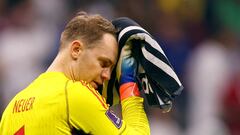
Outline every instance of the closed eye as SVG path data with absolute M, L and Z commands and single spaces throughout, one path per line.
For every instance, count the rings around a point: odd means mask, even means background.
M 112 66 L 113 64 L 113 63 L 110 59 L 104 58 L 99 58 L 99 61 L 102 68 L 107 68 Z
M 100 64 L 102 68 L 106 68 L 110 66 L 110 64 L 108 62 L 104 61 L 100 61 Z

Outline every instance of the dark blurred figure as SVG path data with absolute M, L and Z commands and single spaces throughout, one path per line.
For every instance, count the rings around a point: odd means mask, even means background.
M 154 1 L 142 0 L 116 0 L 114 3 L 117 12 L 116 15 L 118 17 L 124 17 L 122 16 L 128 17 L 134 20 L 138 23 L 145 29 L 151 33 L 150 22 L 154 21 L 153 20 L 149 20 L 149 15 L 151 14 L 149 13 L 154 14 L 156 13 L 151 13 L 150 11 L 151 6 L 150 5 L 155 2 Z
M 188 4 L 194 7 L 196 6 L 195 3 L 187 3 L 181 0 L 179 1 L 172 1 L 168 3 L 169 1 L 158 0 L 156 4 L 158 6 L 155 10 L 151 16 L 153 21 L 152 24 L 154 36 L 156 37 L 161 46 L 176 72 L 181 80 L 183 80 L 184 89 L 181 95 L 175 99 L 174 104 L 174 108 L 168 117 L 168 121 L 171 121 L 173 128 L 178 128 L 178 135 L 183 133 L 186 129 L 187 124 L 186 122 L 188 102 L 188 88 L 186 84 L 186 64 L 193 47 L 192 40 L 189 36 L 189 34 L 186 28 L 186 22 L 190 23 L 188 19 L 190 15 L 185 11 L 185 7 L 189 6 Z M 201 20 L 199 16 L 197 16 L 199 11 L 199 7 L 191 11 L 197 15 L 191 19 L 197 22 Z M 159 117 L 158 115 L 154 117 Z M 195 2 L 198 3 L 198 1 Z M 155 8 L 150 8 L 153 9 Z
M 155 36 L 161 44 L 162 47 L 164 51 L 175 70 L 181 80 L 183 80 L 183 84 L 185 84 L 186 83 L 185 76 L 186 75 L 185 70 L 186 66 L 186 62 L 189 56 L 191 49 L 191 45 L 192 47 L 190 40 L 187 36 L 185 29 L 184 29 L 182 20 L 175 14 L 167 14 L 165 13 L 158 17 L 159 18 L 158 24 L 156 30 L 158 30 L 159 31 L 155 33 L 156 35 Z M 186 112 L 188 96 L 188 90 L 186 86 L 184 85 L 185 88 L 180 97 L 176 98 L 175 102 L 174 100 L 175 107 L 174 111 L 172 115 L 173 119 L 175 119 L 181 129 L 181 130 L 185 130 L 186 126 Z

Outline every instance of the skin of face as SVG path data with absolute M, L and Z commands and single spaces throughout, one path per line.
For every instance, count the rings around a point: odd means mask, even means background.
M 111 75 L 112 70 L 115 64 L 116 64 L 118 52 L 118 47 L 116 39 L 113 35 L 107 33 L 105 34 L 104 34 L 101 40 L 96 42 L 94 47 L 90 48 L 87 48 L 83 43 L 78 41 L 74 41 L 72 42 L 71 53 L 73 61 L 70 67 L 71 73 L 73 80 L 83 80 L 91 84 L 96 90 L 98 87 L 98 85 L 102 85 L 105 80 L 109 80 Z

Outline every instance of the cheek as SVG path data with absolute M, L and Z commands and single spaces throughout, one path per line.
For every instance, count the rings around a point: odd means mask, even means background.
M 102 68 L 101 67 L 97 62 L 91 62 L 87 64 L 89 65 L 85 67 L 87 68 L 86 74 L 92 77 L 94 77 L 94 78 L 99 76 L 100 75 L 101 75 Z

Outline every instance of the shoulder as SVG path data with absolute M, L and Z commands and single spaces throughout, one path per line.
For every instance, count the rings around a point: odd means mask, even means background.
M 108 107 L 108 106 L 104 97 L 102 97 L 100 93 L 96 90 L 88 83 L 84 81 L 70 81 L 67 83 L 66 90 L 70 101 L 75 101 L 74 104 L 78 104 L 93 105 L 99 106 L 99 105 L 105 108 L 106 110 Z

